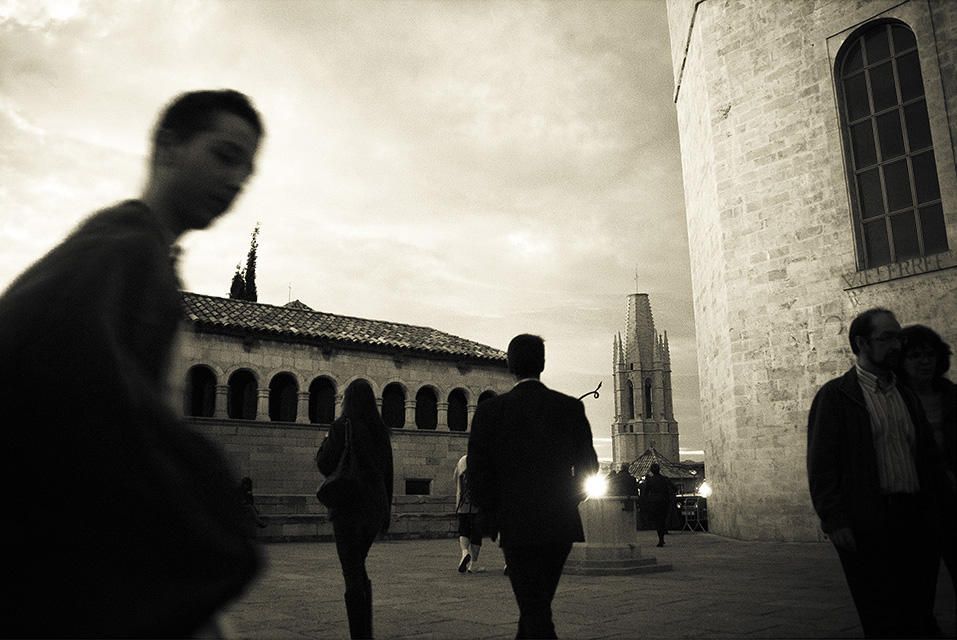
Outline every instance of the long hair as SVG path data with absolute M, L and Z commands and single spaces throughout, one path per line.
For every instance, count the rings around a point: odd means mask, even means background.
M 382 419 L 377 407 L 375 395 L 369 383 L 362 379 L 357 379 L 348 385 L 345 391 L 340 417 L 364 424 L 372 434 L 384 436 L 389 439 L 390 432 Z

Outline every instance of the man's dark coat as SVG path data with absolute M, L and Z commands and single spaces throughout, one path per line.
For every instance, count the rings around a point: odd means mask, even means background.
M 821 520 L 823 532 L 828 533 L 842 527 L 849 527 L 855 531 L 873 531 L 882 527 L 886 519 L 885 502 L 882 498 L 870 418 L 856 370 L 852 368 L 842 376 L 826 383 L 816 394 L 810 410 L 808 427 L 807 466 L 812 502 Z M 908 388 L 898 385 L 899 390 L 915 426 L 915 458 L 922 494 L 928 494 L 934 483 L 939 466 L 932 434 L 919 401 Z
M 568 543 L 585 540 L 577 505 L 584 497 L 583 480 L 598 469 L 598 461 L 592 442 L 592 434 L 581 401 L 549 389 L 536 379 L 517 384 L 511 391 L 479 403 L 474 416 L 468 449 L 469 480 L 473 501 L 483 509 L 494 512 L 499 529 L 503 546 L 527 546 Z

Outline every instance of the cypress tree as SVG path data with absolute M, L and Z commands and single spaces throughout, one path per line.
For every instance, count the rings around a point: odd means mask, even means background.
M 243 299 L 254 302 L 258 301 L 258 295 L 256 285 L 256 267 L 258 243 L 258 235 L 261 225 L 257 222 L 251 237 L 250 248 L 247 256 L 247 260 L 245 272 L 245 286 Z
M 245 291 L 245 279 L 238 263 L 232 281 L 229 294 L 229 299 L 244 299 Z

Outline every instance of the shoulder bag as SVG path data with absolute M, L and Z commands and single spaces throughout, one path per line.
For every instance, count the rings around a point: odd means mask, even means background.
M 337 509 L 356 501 L 359 491 L 359 479 L 360 471 L 352 444 L 352 425 L 350 420 L 346 418 L 344 426 L 345 438 L 342 452 L 337 465 L 333 472 L 327 476 L 324 476 L 315 494 L 319 502 L 331 509 Z

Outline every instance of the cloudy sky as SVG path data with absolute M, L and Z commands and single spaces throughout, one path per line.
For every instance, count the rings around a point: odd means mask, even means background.
M 181 276 L 188 291 L 226 296 L 236 264 L 244 260 L 251 231 L 261 221 L 257 283 L 260 302 L 283 304 L 291 297 L 322 311 L 429 326 L 503 349 L 516 332 L 538 332 L 547 342 L 546 384 L 577 396 L 603 383 L 601 398 L 585 400 L 600 456 L 610 458 L 612 337 L 624 328 L 626 296 L 637 288 L 650 294 L 658 330 L 668 330 L 683 458 L 702 459 L 690 273 L 664 0 L 553 2 L 392 1 L 388 2 L 128 0 L 0 1 L 0 289 L 57 242 L 88 213 L 114 201 L 137 195 L 143 183 L 149 129 L 168 98 L 187 89 L 232 87 L 251 95 L 268 127 L 256 175 L 235 208 L 209 230 L 185 236 Z

